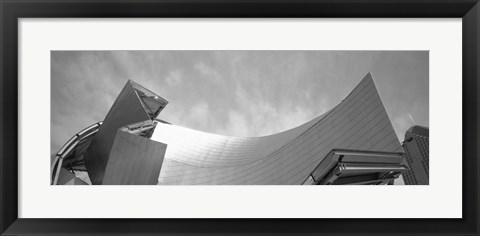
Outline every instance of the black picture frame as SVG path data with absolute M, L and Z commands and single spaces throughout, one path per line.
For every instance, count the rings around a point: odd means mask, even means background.
M 417 234 L 440 235 L 479 235 L 479 143 L 479 111 L 480 5 L 477 0 L 366 0 L 227 0 L 145 0 L 141 1 L 129 0 L 116 1 L 70 0 L 0 0 L 1 24 L 1 78 L 0 157 L 1 171 L 0 234 L 5 235 L 67 235 L 74 234 L 78 235 L 109 234 L 115 235 L 160 234 L 178 235 L 191 234 L 288 235 L 369 235 L 373 234 L 388 235 L 410 235 Z M 18 166 L 17 162 L 18 132 L 18 18 L 60 18 L 70 18 L 141 17 L 261 17 L 312 18 L 323 17 L 350 18 L 354 17 L 419 18 L 462 18 L 463 102 L 463 150 L 458 150 L 459 155 L 463 154 L 463 199 L 462 203 L 463 217 L 459 219 L 32 219 L 18 218 Z

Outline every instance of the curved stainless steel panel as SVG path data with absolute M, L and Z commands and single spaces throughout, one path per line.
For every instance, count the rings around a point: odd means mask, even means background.
M 261 137 L 232 137 L 212 134 L 163 123 L 158 123 L 151 139 L 168 145 L 158 180 L 160 184 L 184 184 L 188 185 L 199 184 L 226 184 L 230 185 L 237 184 L 301 184 L 329 152 L 335 148 L 353 149 L 396 152 L 402 149 L 374 84 L 372 77 L 369 73 L 342 102 L 327 113 L 293 129 L 277 134 Z

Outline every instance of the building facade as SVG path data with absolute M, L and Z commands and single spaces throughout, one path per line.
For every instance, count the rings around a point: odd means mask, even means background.
M 429 185 L 429 130 L 427 127 L 419 126 L 413 126 L 408 129 L 405 135 L 405 139 L 402 145 L 404 149 L 407 162 L 410 168 L 410 169 L 402 174 L 404 181 L 406 185 Z
M 59 184 L 55 180 L 57 170 L 67 169 L 77 177 L 93 184 L 149 184 L 172 185 L 288 185 L 311 184 L 389 184 L 408 168 L 403 156 L 403 150 L 381 100 L 371 75 L 369 73 L 339 104 L 324 114 L 295 128 L 276 134 L 259 137 L 234 137 L 213 134 L 181 127 L 155 118 L 166 104 L 166 100 L 131 81 L 127 83 L 101 125 L 89 140 L 90 146 L 78 152 L 59 152 L 52 164 L 52 184 Z M 66 166 L 60 160 L 76 160 L 78 167 Z

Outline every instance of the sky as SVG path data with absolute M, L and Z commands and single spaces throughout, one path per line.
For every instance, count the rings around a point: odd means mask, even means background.
M 413 123 L 429 127 L 429 56 L 427 51 L 51 51 L 51 152 L 57 152 L 65 142 L 82 129 L 103 119 L 127 80 L 132 79 L 170 102 L 158 117 L 176 125 L 212 133 L 233 136 L 262 136 L 277 133 L 300 125 L 324 113 L 340 103 L 357 84 L 370 72 L 399 140 L 403 141 L 405 132 Z

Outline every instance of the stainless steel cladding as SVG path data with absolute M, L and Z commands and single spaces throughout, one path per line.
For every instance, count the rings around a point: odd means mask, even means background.
M 365 150 L 389 152 L 402 152 L 402 148 L 383 105 L 372 78 L 369 73 L 342 102 L 326 113 L 296 128 L 280 133 L 268 136 L 248 138 L 216 135 L 168 124 L 158 123 L 151 139 L 168 145 L 158 181 L 159 184 L 188 185 L 206 185 L 215 184 L 238 185 L 293 185 L 302 184 L 305 180 L 332 149 L 342 149 Z
M 102 184 L 103 178 L 110 154 L 118 129 L 124 126 L 143 121 L 154 119 L 168 102 L 132 81 L 128 81 L 122 90 L 109 111 L 93 140 L 86 155 L 86 167 L 92 184 Z
M 390 184 L 402 173 L 410 167 L 404 162 L 403 150 L 380 98 L 371 75 L 369 73 L 342 102 L 324 114 L 298 127 L 273 135 L 258 137 L 235 137 L 212 134 L 177 126 L 155 118 L 168 102 L 164 99 L 131 81 L 126 84 L 93 138 L 85 156 L 87 172 L 92 184 L 150 184 L 173 185 L 289 185 L 312 184 Z M 52 170 L 68 169 L 61 161 L 52 165 Z M 52 176 L 58 176 L 58 172 L 52 172 Z

